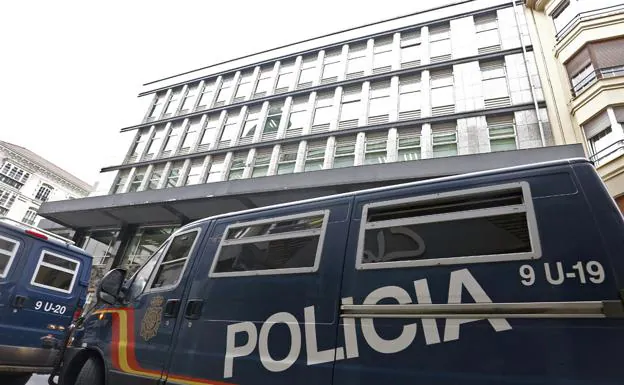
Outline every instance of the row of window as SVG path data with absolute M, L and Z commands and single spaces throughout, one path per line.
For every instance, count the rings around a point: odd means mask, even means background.
M 397 268 L 520 260 L 539 257 L 536 218 L 530 202 L 531 198 L 528 184 L 513 184 L 442 193 L 434 196 L 409 198 L 364 205 L 357 246 L 356 269 Z M 312 273 L 318 270 L 321 262 L 330 212 L 323 210 L 229 225 L 223 233 L 209 273 L 212 278 L 254 275 Z M 179 234 L 161 247 L 138 272 L 129 291 L 129 297 L 133 299 L 147 290 L 175 287 L 180 281 L 198 238 L 200 229 L 195 228 Z
M 572 91 L 575 96 L 579 94 L 599 79 L 624 76 L 624 38 L 621 37 L 608 40 L 588 43 L 570 59 L 565 64 L 572 87 Z
M 427 52 L 427 57 L 431 63 L 452 60 L 451 25 L 448 21 L 428 27 L 428 49 L 421 48 L 421 29 L 417 28 L 401 32 L 395 39 L 394 34 L 372 38 L 370 45 L 366 40 L 328 49 L 298 57 L 294 57 L 252 69 L 203 80 L 199 82 L 157 93 L 145 118 L 147 122 L 245 101 L 270 95 L 351 79 L 398 69 L 420 66 Z M 474 16 L 478 54 L 501 51 L 501 42 L 496 11 Z
M 52 252 L 44 250 L 41 253 L 36 267 L 30 281 L 31 285 L 65 293 L 71 293 L 78 274 L 80 262 Z M 17 254 L 20 245 L 19 241 L 8 237 L 0 236 L 0 278 L 6 277 L 10 270 L 13 260 Z
M 571 30 L 574 23 L 580 16 L 592 17 L 593 16 L 605 16 L 604 14 L 614 10 L 615 7 L 622 6 L 622 0 L 594 0 L 590 1 L 580 0 L 563 0 L 555 9 L 551 14 L 557 34 L 557 38 L 561 39 Z M 618 10 L 621 12 L 621 8 Z
M 120 171 L 111 193 L 131 192 L 240 179 L 318 170 L 397 161 L 408 161 L 431 157 L 442 157 L 458 155 L 458 139 L 456 123 L 431 124 L 431 134 L 423 139 L 420 126 L 402 128 L 398 130 L 385 130 L 358 135 L 340 137 L 336 138 L 332 137 L 318 140 L 231 152 L 225 155 L 203 156 L 189 159 L 134 168 L 132 173 L 129 169 Z M 517 140 L 516 129 L 513 115 L 486 117 L 491 151 L 513 150 L 517 148 Z M 431 149 L 431 154 L 423 154 L 424 146 Z
M 397 77 L 398 85 L 393 87 L 393 80 L 370 82 L 329 91 L 302 97 L 291 98 L 238 108 L 204 116 L 180 120 L 139 130 L 125 163 L 160 158 L 277 139 L 299 136 L 305 133 L 317 133 L 329 131 L 333 126 L 338 129 L 346 129 L 361 126 L 387 123 L 391 121 L 417 119 L 421 117 L 421 111 L 430 107 L 432 116 L 441 116 L 455 112 L 455 81 L 452 67 L 429 72 L 429 89 L 423 90 L 421 74 Z M 480 62 L 482 90 L 486 108 L 496 108 L 512 104 L 504 59 Z M 429 99 L 423 100 L 422 93 L 428 91 Z
M 30 176 L 30 174 L 21 168 L 9 162 L 5 162 L 0 171 L 0 181 L 14 188 L 19 189 L 24 185 Z

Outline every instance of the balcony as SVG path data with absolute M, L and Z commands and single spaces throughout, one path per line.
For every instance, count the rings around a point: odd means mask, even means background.
M 624 76 L 624 65 L 614 67 L 602 68 L 597 69 L 590 73 L 584 78 L 580 80 L 577 84 L 572 87 L 571 91 L 574 97 L 578 96 L 584 90 L 588 88 L 592 85 L 599 80 L 603 79 L 619 77 Z
M 619 14 L 624 13 L 624 4 L 616 5 L 593 10 L 591 10 L 579 13 L 557 32 L 556 37 L 557 42 L 562 40 L 576 27 L 581 23 L 597 19 Z M 588 2 L 590 6 L 591 6 L 591 2 Z
M 624 139 L 620 139 L 603 149 L 590 156 L 590 160 L 598 167 L 599 166 L 604 165 L 617 158 L 624 154 Z

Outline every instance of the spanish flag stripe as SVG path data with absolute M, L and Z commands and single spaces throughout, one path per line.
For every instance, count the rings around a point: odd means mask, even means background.
M 117 308 L 115 309 L 104 309 L 94 312 L 94 314 L 111 314 L 113 320 L 112 333 L 111 353 L 113 366 L 117 369 L 127 373 L 155 379 L 160 379 L 162 375 L 161 371 L 146 369 L 141 367 L 136 359 L 135 350 L 134 309 L 128 308 Z M 185 376 L 171 374 L 167 376 L 167 380 L 182 385 L 234 385 L 229 383 L 207 380 Z

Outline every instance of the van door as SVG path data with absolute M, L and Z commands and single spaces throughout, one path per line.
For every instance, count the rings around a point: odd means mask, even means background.
M 7 321 L 12 313 L 11 300 L 15 287 L 15 277 L 20 277 L 15 271 L 18 265 L 18 261 L 25 252 L 25 247 L 24 240 L 12 234 L 0 230 L 0 345 L 7 344 L 7 339 L 13 333 L 8 328 Z
M 24 258 L 20 271 L 19 279 L 10 301 L 11 310 L 7 323 L 13 324 L 13 332 L 10 339 L 12 345 L 25 346 L 37 348 L 52 348 L 63 341 L 65 330 L 70 324 L 81 293 L 88 282 L 81 281 L 83 262 L 81 257 L 66 252 L 60 248 L 35 240 L 30 242 L 30 248 L 28 258 Z
M 218 220 L 212 225 L 211 236 L 195 267 L 188 298 L 184 306 L 184 321 L 180 325 L 167 376 L 167 384 L 231 383 L 242 384 L 331 384 L 334 356 L 344 357 L 344 350 L 335 346 L 336 338 L 338 299 L 346 238 L 349 207 L 348 199 L 325 202 L 323 207 L 307 205 Z
M 338 345 L 355 341 L 357 360 L 336 361 L 334 384 L 385 383 L 390 375 L 394 385 L 420 384 L 443 385 L 556 384 L 609 385 L 621 382 L 620 350 L 624 335 L 622 319 L 609 319 L 609 309 L 602 309 L 602 301 L 611 300 L 619 304 L 614 276 L 608 271 L 609 259 L 582 190 L 570 176 L 569 167 L 556 170 L 524 172 L 522 176 L 514 173 L 369 193 L 355 199 L 345 263 L 342 297 L 346 298 L 341 308 L 344 330 L 357 330 L 357 336 L 339 333 Z M 622 316 L 614 305 L 614 317 Z
M 158 384 L 161 378 L 162 370 L 167 358 L 176 324 L 179 318 L 179 311 L 188 273 L 187 265 L 191 251 L 199 240 L 200 229 L 196 228 L 177 234 L 162 246 L 137 272 L 129 282 L 126 294 L 128 305 L 124 307 L 103 309 L 96 312 L 112 319 L 112 342 L 108 347 L 111 360 L 111 369 L 109 383 Z

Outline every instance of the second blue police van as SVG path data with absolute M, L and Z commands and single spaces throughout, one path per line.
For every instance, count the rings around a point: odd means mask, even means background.
M 622 292 L 624 285 L 624 219 L 589 161 L 573 159 L 417 182 L 220 215 L 186 225 L 173 234 L 137 273 L 123 284 L 124 270 L 112 270 L 99 284 L 100 304 L 72 334 L 63 363 L 61 382 L 66 385 L 228 384 L 371 385 L 377 384 L 482 385 L 614 385 L 623 383 L 620 354 L 624 335 Z
M 59 360 L 66 333 L 72 321 L 77 315 L 86 297 L 91 268 L 92 258 L 84 251 L 74 246 L 71 241 L 32 226 L 5 218 L 0 218 L 0 385 L 18 385 L 25 384 L 33 373 L 50 373 Z

